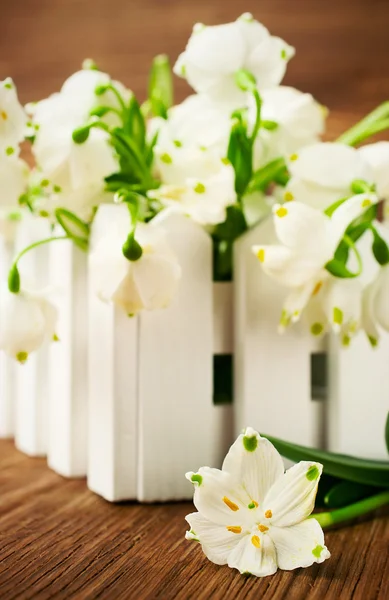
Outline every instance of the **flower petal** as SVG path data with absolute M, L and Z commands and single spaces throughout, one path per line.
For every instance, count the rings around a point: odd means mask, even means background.
M 293 251 L 301 253 L 307 254 L 313 259 L 317 260 L 318 266 L 321 267 L 331 258 L 332 249 L 329 245 L 330 225 L 330 219 L 320 211 L 304 204 L 299 202 L 292 201 L 282 205 L 275 205 L 273 209 L 274 221 L 277 237 L 282 243 Z
M 320 463 L 306 461 L 302 461 L 287 470 L 285 474 L 278 479 L 267 494 L 263 506 L 263 510 L 265 515 L 269 520 L 271 524 L 280 527 L 287 527 L 299 523 L 312 513 L 314 506 L 318 484 L 323 468 Z
M 303 285 L 295 289 L 289 293 L 283 305 L 283 312 L 282 314 L 285 322 L 284 324 L 298 322 L 312 295 L 317 287 L 320 283 L 320 278 L 313 278 Z M 283 323 L 281 321 L 280 325 L 282 329 Z
M 377 188 L 378 195 L 382 198 L 389 199 L 389 141 L 381 141 L 379 142 L 365 145 L 358 149 L 358 151 L 365 161 L 370 165 L 373 170 L 375 183 Z
M 269 535 L 262 535 L 258 532 L 254 534 L 246 535 L 232 551 L 229 557 L 228 564 L 229 567 L 238 569 L 241 574 L 251 574 L 259 577 L 263 577 L 274 574 L 277 570 L 276 553 L 274 545 Z
M 194 496 L 194 504 L 198 511 L 206 518 L 217 524 L 228 526 L 235 525 L 244 526 L 251 514 L 248 506 L 252 500 L 243 487 L 230 473 L 216 469 L 207 467 L 203 467 L 196 473 L 190 472 L 186 474 L 187 479 L 193 483 L 195 487 Z
M 293 199 L 312 207 L 323 211 L 335 202 L 345 196 L 345 190 L 342 188 L 328 188 L 309 181 L 306 181 L 297 177 L 292 176 L 287 185 L 284 191 L 284 199 L 289 200 Z
M 340 279 L 331 277 L 326 284 L 323 294 L 322 301 L 323 309 L 332 328 L 335 333 L 343 332 L 345 345 L 349 342 L 349 336 L 355 334 L 359 327 L 361 319 L 362 303 L 362 286 L 358 278 L 354 279 Z
M 256 245 L 251 248 L 258 258 L 262 265 L 264 272 L 282 285 L 297 288 L 306 284 L 316 277 L 317 273 L 321 270 L 316 261 L 311 259 L 309 256 L 304 257 L 295 254 L 289 249 L 284 246 L 270 245 Z
M 209 560 L 218 565 L 223 565 L 228 563 L 228 558 L 231 552 L 237 545 L 242 538 L 247 534 L 241 530 L 239 526 L 230 526 L 229 528 L 223 525 L 216 524 L 203 517 L 199 512 L 189 514 L 185 518 L 192 529 L 187 534 L 187 539 L 193 539 L 200 542 L 203 551 Z
M 133 264 L 133 276 L 136 287 L 145 309 L 150 310 L 165 308 L 169 305 L 176 292 L 181 274 L 181 269 L 177 261 L 157 254 L 143 254 L 141 260 L 137 261 Z
M 334 212 L 331 217 L 331 237 L 333 241 L 333 249 L 335 250 L 342 238 L 348 226 L 356 219 L 365 213 L 368 208 L 376 204 L 379 199 L 375 194 L 358 194 L 344 201 Z
M 266 494 L 273 484 L 284 472 L 284 466 L 282 458 L 271 442 L 259 435 L 256 431 L 251 428 L 247 428 L 244 433 L 240 435 L 231 447 L 223 463 L 222 470 L 232 474 L 235 479 L 241 482 L 243 486 L 248 493 L 252 501 L 259 505 L 263 502 Z
M 308 567 L 314 563 L 320 563 L 330 557 L 330 554 L 324 543 L 324 535 L 320 525 L 315 519 L 311 518 L 300 523 L 287 527 L 280 527 L 272 526 L 269 533 L 275 546 L 277 557 L 277 563 L 280 569 L 286 570 L 290 570 L 301 567 Z

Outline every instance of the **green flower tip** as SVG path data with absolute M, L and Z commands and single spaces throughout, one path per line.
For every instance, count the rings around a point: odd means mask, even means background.
M 19 222 L 22 218 L 22 216 L 20 212 L 14 211 L 9 213 L 8 212 L 7 219 L 10 221 L 15 222 Z
M 254 436 L 244 436 L 243 439 L 243 443 L 244 447 L 248 452 L 252 452 L 255 451 L 258 445 L 258 440 L 256 435 L 252 435 Z
M 99 69 L 97 65 L 93 59 L 89 58 L 86 58 L 82 63 L 82 69 L 87 70 L 96 70 L 98 71 Z
M 248 508 L 251 510 L 255 508 L 256 508 L 257 505 L 253 502 L 252 501 L 249 505 L 248 503 Z
M 24 351 L 19 351 L 16 356 L 16 360 L 21 364 L 23 364 L 27 361 L 28 357 L 28 353 Z
M 54 333 L 52 339 L 53 342 L 59 342 L 60 340 L 60 339 L 56 333 Z
M 13 86 L 11 82 L 10 81 L 6 81 L 8 82 L 4 83 L 4 88 L 9 89 L 13 89 Z
M 173 162 L 172 157 L 167 153 L 165 153 L 160 156 L 160 160 L 166 164 L 171 164 Z
M 58 185 L 55 184 L 53 187 L 53 191 L 56 193 L 60 193 L 62 190 L 62 188 Z
M 333 310 L 333 321 L 335 324 L 342 325 L 343 321 L 343 311 L 338 307 L 334 307 Z
M 50 183 L 48 179 L 43 179 L 41 182 L 41 186 L 44 187 L 48 187 Z
M 368 334 L 368 338 L 370 343 L 372 347 L 377 347 L 378 345 L 378 339 L 376 337 L 369 335 Z
M 287 60 L 288 58 L 288 54 L 286 49 L 284 47 L 281 51 L 281 57 L 283 60 Z
M 11 147 L 7 147 L 5 151 L 5 152 L 7 156 L 11 156 L 15 152 L 14 148 Z
M 200 486 L 202 484 L 203 478 L 200 474 L 196 473 L 193 473 L 190 479 L 193 484 L 196 485 Z
M 320 323 L 319 322 L 312 324 L 312 325 L 310 330 L 312 335 L 317 336 L 321 335 L 321 334 L 323 331 L 323 325 Z
M 342 338 L 342 346 L 347 347 L 350 345 L 351 339 L 349 335 L 345 334 Z
M 324 547 L 320 545 L 318 545 L 312 550 L 312 554 L 316 557 L 315 558 L 319 559 L 324 549 Z
M 182 146 L 182 145 L 181 141 L 177 140 L 173 140 L 175 141 L 173 142 L 176 147 L 181 148 Z
M 109 87 L 109 84 L 101 84 L 103 85 L 98 85 L 95 89 L 95 95 L 100 96 L 106 93 Z
M 194 188 L 194 191 L 199 194 L 201 194 L 205 193 L 206 189 L 204 185 L 205 184 L 199 183 L 198 182 Z
M 318 479 L 320 475 L 320 472 L 317 466 L 315 465 L 313 465 L 309 467 L 306 473 L 306 477 L 309 481 L 313 481 Z

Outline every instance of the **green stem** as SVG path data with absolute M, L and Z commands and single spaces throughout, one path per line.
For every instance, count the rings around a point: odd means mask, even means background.
M 359 276 L 362 272 L 363 268 L 363 265 L 361 256 L 353 240 L 346 234 L 344 234 L 343 239 L 349 247 L 352 251 L 353 250 L 357 259 L 358 265 L 358 270 L 356 274 L 355 273 L 355 277 Z
M 261 98 L 257 89 L 256 88 L 252 90 L 256 105 L 256 118 L 253 130 L 251 137 L 251 142 L 253 145 L 255 141 L 259 131 L 261 124 L 261 116 L 262 102 Z
M 112 83 L 108 85 L 107 86 L 107 90 L 111 90 L 114 94 L 118 100 L 119 103 L 124 113 L 125 112 L 127 111 L 127 107 L 120 93 Z
M 389 123 L 389 102 L 387 101 L 375 109 L 356 124 L 340 136 L 337 141 L 346 144 L 353 146 L 359 143 L 368 137 L 388 128 L 388 124 L 381 129 L 381 123 Z
M 343 508 L 337 509 L 333 511 L 325 512 L 312 515 L 312 517 L 316 519 L 323 528 L 328 527 L 360 516 L 373 511 L 382 506 L 389 504 L 389 491 L 387 491 L 355 503 Z
M 18 263 L 23 256 L 28 252 L 38 247 L 51 242 L 59 240 L 70 239 L 68 235 L 63 236 L 53 237 L 43 239 L 36 242 L 28 246 L 21 251 L 16 257 L 13 262 L 9 271 L 8 282 L 8 287 L 10 292 L 15 294 L 19 293 L 20 289 L 20 277 L 18 269 Z

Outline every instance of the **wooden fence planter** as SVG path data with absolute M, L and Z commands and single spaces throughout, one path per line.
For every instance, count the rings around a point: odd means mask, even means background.
M 47 452 L 48 441 L 49 397 L 49 345 L 47 342 L 39 351 L 32 354 L 24 365 L 16 365 L 15 374 L 15 406 L 16 410 L 15 429 L 15 443 L 18 449 L 32 456 L 45 456 Z M 19 269 L 22 283 L 39 290 L 48 286 L 49 258 L 49 251 L 48 246 L 41 246 L 26 254 L 19 263 Z M 26 215 L 19 226 L 15 246 L 16 252 L 39 240 L 50 236 L 50 225 L 44 219 Z
M 70 240 L 60 240 L 49 245 L 49 281 L 54 290 L 52 299 L 58 310 L 58 325 L 57 330 L 58 342 L 52 343 L 49 350 L 49 414 L 48 461 L 49 466 L 60 474 L 69 477 L 85 476 L 87 471 L 87 428 L 88 424 L 87 409 L 88 394 L 87 379 L 87 255 L 73 244 Z M 64 231 L 58 231 L 59 236 Z

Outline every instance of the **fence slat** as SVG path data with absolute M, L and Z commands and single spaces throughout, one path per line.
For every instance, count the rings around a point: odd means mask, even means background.
M 251 245 L 276 243 L 273 223 L 270 217 L 252 229 L 236 242 L 234 253 L 234 266 L 235 364 L 235 429 L 238 434 L 243 427 L 251 426 L 263 432 L 306 445 L 320 445 L 321 440 L 320 413 L 317 400 L 312 401 L 311 396 L 310 356 L 315 347 L 304 327 L 296 326 L 282 335 L 278 334 L 277 329 L 283 303 L 287 290 L 273 282 L 262 270 L 257 259 L 251 252 Z
M 15 408 L 14 375 L 15 361 L 3 352 L 0 352 L 0 438 L 8 438 L 14 435 Z M 6 285 L 9 267 L 10 267 L 13 255 L 13 244 L 5 240 L 0 235 L 0 285 Z
M 366 337 L 361 333 L 354 339 L 348 348 L 341 348 L 337 339 L 332 338 L 330 346 L 328 435 L 329 449 L 336 452 L 369 458 L 387 459 L 387 452 L 384 439 L 384 429 L 389 407 L 389 335 L 383 332 L 379 347 L 372 349 Z
M 186 217 L 166 211 L 154 220 L 165 228 L 170 245 L 176 253 L 182 268 L 182 277 L 177 294 L 171 306 L 164 310 L 142 313 L 140 317 L 139 374 L 139 470 L 138 499 L 144 501 L 190 498 L 192 494 L 191 487 L 183 476 L 187 470 L 195 470 L 203 465 L 217 466 L 222 450 L 217 439 L 217 426 L 223 412 L 212 404 L 213 332 L 212 250 L 210 236 Z
M 50 345 L 50 386 L 48 463 L 50 467 L 62 475 L 69 477 L 85 476 L 87 467 L 87 256 L 69 240 L 56 241 L 50 248 L 50 282 L 54 286 L 55 294 L 53 300 L 57 307 L 59 316 L 57 332 L 59 341 Z
M 49 371 L 48 367 L 49 351 L 49 344 L 45 343 L 38 351 L 32 354 L 24 365 L 17 366 L 15 386 L 16 417 L 15 424 L 15 443 L 18 449 L 32 456 L 42 456 L 47 454 L 48 434 Z M 47 246 L 42 246 L 27 253 L 19 263 L 19 270 L 21 275 L 22 287 L 24 282 L 26 286 L 41 289 L 48 285 L 48 259 L 49 251 Z M 22 221 L 19 227 L 15 245 L 17 252 L 29 245 L 39 240 L 50 236 L 50 225 L 45 219 L 27 216 Z
M 104 304 L 94 293 L 94 280 L 97 275 L 95 266 L 90 261 L 89 268 L 88 321 L 88 395 L 89 401 L 88 412 L 88 487 L 108 500 L 115 501 L 136 498 L 137 460 L 137 355 L 138 318 L 128 318 L 123 312 L 111 305 Z M 128 210 L 126 206 L 105 205 L 99 208 L 92 231 L 92 249 L 101 233 L 117 219 L 128 218 Z

